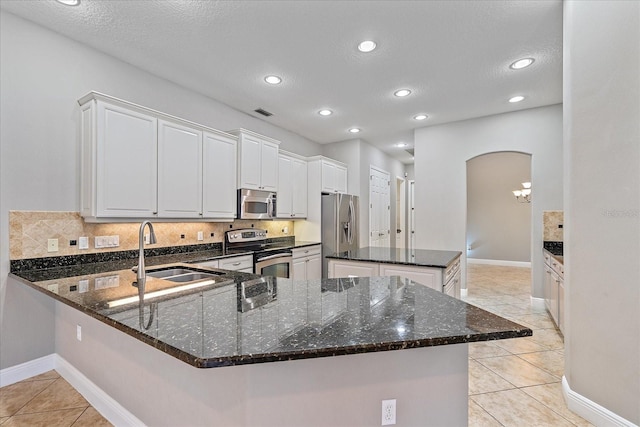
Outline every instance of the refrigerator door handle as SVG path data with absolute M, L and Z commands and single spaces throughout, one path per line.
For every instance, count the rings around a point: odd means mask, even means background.
M 355 217 L 354 212 L 355 208 L 351 197 L 349 200 L 349 206 L 348 225 L 349 223 L 348 232 L 348 240 L 349 244 L 353 244 L 353 233 L 354 221 Z

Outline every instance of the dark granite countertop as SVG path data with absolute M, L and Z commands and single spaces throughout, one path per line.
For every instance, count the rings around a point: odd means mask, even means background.
M 530 336 L 531 330 L 484 310 L 411 281 L 397 277 L 380 277 L 299 281 L 277 278 L 264 279 L 275 291 L 276 297 L 260 307 L 240 312 L 241 282 L 259 278 L 252 274 L 229 272 L 229 276 L 221 276 L 206 286 L 146 300 L 140 305 L 133 271 L 129 268 L 107 271 L 105 266 L 86 265 L 55 269 L 57 274 L 45 271 L 12 272 L 11 277 L 195 367 L 205 368 L 394 350 Z M 166 280 L 147 278 L 146 295 L 178 286 Z
M 563 264 L 563 242 L 551 241 L 543 241 L 543 249 L 547 251 L 552 257 L 562 264 Z
M 351 251 L 346 251 L 326 256 L 327 258 L 348 260 L 355 261 L 397 264 L 425 267 L 445 268 L 461 256 L 461 251 L 455 251 L 431 250 L 416 249 L 412 250 L 377 247 L 366 247 Z

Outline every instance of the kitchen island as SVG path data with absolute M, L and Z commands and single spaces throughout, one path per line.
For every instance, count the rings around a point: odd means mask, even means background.
M 88 274 L 77 275 L 80 266 L 10 273 L 10 286 L 27 286 L 56 299 L 55 320 L 56 353 L 129 412 L 131 418 L 149 425 L 379 425 L 382 399 L 398 399 L 398 425 L 467 425 L 468 342 L 531 336 L 531 330 L 436 291 L 396 277 L 354 278 L 299 281 L 277 278 L 262 278 L 240 272 L 217 276 L 210 285 L 142 301 L 122 302 L 137 294 L 131 268 L 115 270 L 107 263 L 87 267 Z M 148 278 L 146 294 L 167 288 L 164 280 Z M 246 299 L 262 295 L 262 302 L 247 309 Z M 258 283 L 251 294 L 242 283 Z M 76 339 L 79 325 L 82 329 L 82 341 Z
M 354 250 L 325 255 L 328 260 L 328 277 L 366 276 L 370 277 L 397 275 L 460 299 L 461 288 L 460 265 L 461 251 L 455 251 L 414 249 L 400 249 L 384 247 L 367 247 Z

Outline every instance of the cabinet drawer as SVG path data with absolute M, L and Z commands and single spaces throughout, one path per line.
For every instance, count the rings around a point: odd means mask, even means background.
M 220 259 L 219 262 L 219 268 L 229 270 L 233 270 L 235 271 L 245 269 L 250 269 L 253 271 L 253 255 L 246 255 L 237 257 Z
M 292 255 L 293 259 L 303 257 L 316 255 L 320 255 L 321 253 L 321 247 L 320 245 L 316 245 L 314 246 L 305 247 L 299 248 L 294 248 L 292 251 Z
M 208 261 L 198 262 L 196 265 L 203 267 L 216 268 L 220 267 L 219 266 L 219 260 L 212 260 Z

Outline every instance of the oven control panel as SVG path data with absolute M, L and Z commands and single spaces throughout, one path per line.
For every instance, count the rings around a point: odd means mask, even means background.
M 245 242 L 266 240 L 267 236 L 267 231 L 260 229 L 240 229 L 236 230 L 230 230 L 226 232 L 226 237 L 228 242 Z

